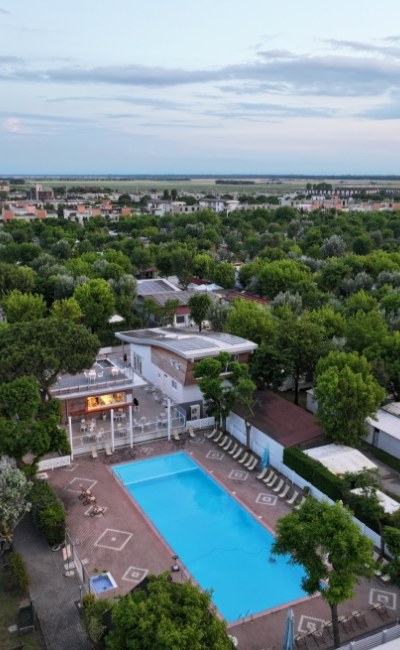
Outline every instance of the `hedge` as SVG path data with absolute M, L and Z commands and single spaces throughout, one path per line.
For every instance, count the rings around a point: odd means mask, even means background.
M 63 543 L 65 539 L 66 524 L 65 519 L 65 510 L 55 491 L 46 481 L 36 479 L 30 492 L 29 500 L 32 504 L 32 515 L 35 523 L 46 539 L 50 546 L 52 546 Z
M 334 501 L 342 499 L 342 490 L 341 479 L 337 477 L 333 474 L 319 462 L 310 457 L 297 447 L 285 448 L 283 458 L 285 465 L 292 469 L 301 476 Z

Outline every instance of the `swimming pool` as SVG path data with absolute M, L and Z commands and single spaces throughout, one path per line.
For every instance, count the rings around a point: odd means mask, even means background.
M 212 600 L 224 618 L 229 622 L 281 605 L 305 596 L 300 586 L 301 579 L 304 574 L 301 567 L 288 564 L 288 558 L 271 555 L 270 551 L 274 538 L 253 516 L 234 499 L 190 457 L 183 452 L 112 467 L 115 473 L 166 541 L 203 589 L 213 590 Z

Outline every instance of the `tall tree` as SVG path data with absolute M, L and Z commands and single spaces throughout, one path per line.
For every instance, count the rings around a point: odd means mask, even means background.
M 0 466 L 0 536 L 4 538 L 10 545 L 13 541 L 13 533 L 15 528 L 25 512 L 29 511 L 31 506 L 27 499 L 28 494 L 32 484 L 27 479 L 23 472 L 18 469 L 14 468 L 9 464 L 3 462 Z
M 207 292 L 202 292 L 193 295 L 189 298 L 188 305 L 190 309 L 190 316 L 193 320 L 199 327 L 199 333 L 202 329 L 202 324 L 206 317 L 209 309 L 212 303 L 212 300 L 210 296 Z
M 108 318 L 113 314 L 115 307 L 115 298 L 114 293 L 108 282 L 103 279 L 94 279 L 75 288 L 74 297 L 79 304 L 84 314 L 85 324 L 96 332 L 106 325 Z
M 362 534 L 358 526 L 353 521 L 353 513 L 340 502 L 331 505 L 326 501 L 319 502 L 309 496 L 300 509 L 292 512 L 278 521 L 276 527 L 277 536 L 272 551 L 278 555 L 291 554 L 291 563 L 303 566 L 306 574 L 302 580 L 302 587 L 307 594 L 312 595 L 320 592 L 322 598 L 330 605 L 333 627 L 334 647 L 340 647 L 340 635 L 338 617 L 338 605 L 354 597 L 354 588 L 360 576 L 372 577 L 374 564 L 372 541 Z
M 316 369 L 317 378 L 314 393 L 315 398 L 318 403 L 318 420 L 329 437 L 336 443 L 358 446 L 367 433 L 366 417 L 374 417 L 379 406 L 385 396 L 385 392 L 376 381 L 371 372 L 369 364 L 365 357 L 357 355 L 357 353 L 331 352 L 328 356 L 320 360 Z
M 142 588 L 138 588 L 119 600 L 112 610 L 113 630 L 106 636 L 106 647 L 110 650 L 178 650 L 202 650 L 206 648 L 218 648 L 218 650 L 231 650 L 232 643 L 228 636 L 225 623 L 217 617 L 212 608 L 210 595 L 189 582 L 177 583 L 169 581 L 166 573 L 159 576 L 149 576 L 146 585 Z
M 24 321 L 29 321 L 42 318 L 44 317 L 47 309 L 46 304 L 42 295 L 23 293 L 16 288 L 3 299 L 2 304 L 8 323 L 14 323 Z
M 272 316 L 268 308 L 264 305 L 246 300 L 242 298 L 238 298 L 232 302 L 224 329 L 230 333 L 244 338 L 259 344 L 263 342 L 268 342 L 275 338 L 276 328 L 276 322 Z

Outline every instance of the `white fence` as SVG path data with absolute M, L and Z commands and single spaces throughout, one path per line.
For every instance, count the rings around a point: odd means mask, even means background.
M 351 642 L 344 645 L 340 646 L 341 650 L 371 650 L 381 648 L 381 644 L 385 644 L 393 640 L 400 639 L 400 625 L 396 625 L 391 628 L 383 630 L 366 638 Z M 393 647 L 400 648 L 400 642 Z
M 57 457 L 50 459 L 46 459 L 39 462 L 38 467 L 38 471 L 40 472 L 57 468 L 68 466 L 71 464 L 71 459 L 69 455 L 67 456 Z
M 194 429 L 204 429 L 213 427 L 215 423 L 215 418 L 213 417 L 205 417 L 207 418 L 203 418 L 195 420 L 187 420 L 186 423 L 187 427 L 193 428 Z

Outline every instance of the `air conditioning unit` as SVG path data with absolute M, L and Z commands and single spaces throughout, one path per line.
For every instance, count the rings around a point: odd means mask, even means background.
M 200 419 L 200 406 L 199 404 L 195 404 L 190 406 L 190 420 L 195 420 Z

